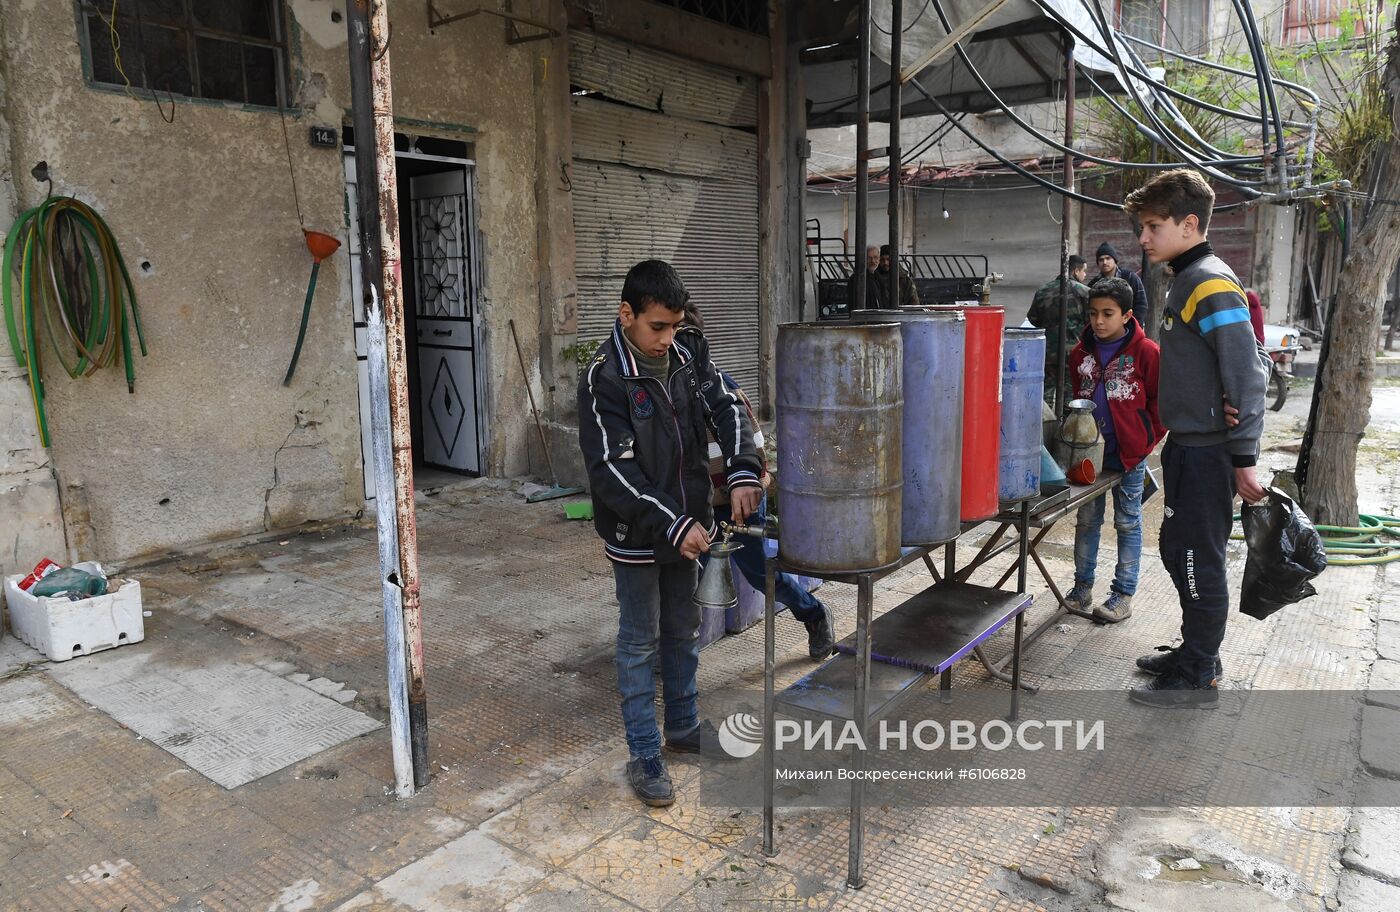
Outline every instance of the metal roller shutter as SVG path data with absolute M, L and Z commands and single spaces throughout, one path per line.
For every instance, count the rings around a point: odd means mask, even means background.
M 758 393 L 758 213 L 755 79 L 586 33 L 571 33 L 571 81 L 595 95 L 575 98 L 572 113 L 574 144 L 571 180 L 575 224 L 580 340 L 600 340 L 612 329 L 626 271 L 639 260 L 658 257 L 673 264 L 706 318 L 714 359 L 755 397 Z

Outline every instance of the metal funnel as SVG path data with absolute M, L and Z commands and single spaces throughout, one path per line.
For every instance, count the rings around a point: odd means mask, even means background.
M 693 598 L 694 602 L 704 610 L 726 610 L 737 606 L 738 600 L 731 569 L 730 555 L 741 548 L 742 544 L 726 541 L 713 543 L 708 551 L 709 559 L 703 571 Z

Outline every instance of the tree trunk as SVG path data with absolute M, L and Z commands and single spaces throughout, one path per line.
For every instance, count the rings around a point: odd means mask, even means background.
M 1356 453 L 1368 423 L 1385 284 L 1400 257 L 1400 206 L 1376 205 L 1352 235 L 1348 256 L 1341 269 L 1334 303 L 1335 311 L 1327 359 L 1317 380 L 1319 387 L 1312 417 L 1313 439 L 1303 496 L 1304 509 L 1318 523 L 1355 527 L 1358 519 L 1356 475 Z M 1392 135 L 1376 157 L 1373 167 L 1381 169 L 1382 178 L 1375 194 L 1380 199 L 1400 198 L 1400 138 L 1392 126 Z M 1393 124 L 1400 95 L 1400 44 L 1393 38 L 1389 46 L 1386 79 Z
M 1142 277 L 1144 282 L 1151 316 L 1150 325 L 1144 325 L 1146 336 L 1153 341 L 1159 341 L 1161 317 L 1165 309 L 1165 303 L 1170 282 L 1165 264 L 1150 264 Z

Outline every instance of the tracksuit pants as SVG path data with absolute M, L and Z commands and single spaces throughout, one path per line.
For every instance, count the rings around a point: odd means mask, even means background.
M 1229 597 L 1226 579 L 1226 547 L 1233 523 L 1234 473 L 1231 458 L 1223 444 L 1195 447 L 1176 444 L 1169 439 L 1162 452 L 1165 507 L 1159 542 L 1162 559 L 1176 587 L 1182 609 L 1182 643 L 1178 655 L 1178 670 L 1191 682 L 1203 686 L 1214 679 L 1214 664 L 1223 640 L 1229 613 Z

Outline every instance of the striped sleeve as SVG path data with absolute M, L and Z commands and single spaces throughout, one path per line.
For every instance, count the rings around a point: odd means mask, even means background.
M 1238 410 L 1236 425 L 1227 429 L 1227 447 L 1234 465 L 1240 467 L 1254 465 L 1257 459 L 1258 443 L 1263 427 L 1264 399 L 1268 381 L 1267 358 L 1254 335 L 1249 318 L 1248 303 L 1242 288 L 1231 278 L 1216 275 L 1204 279 L 1195 286 L 1182 310 L 1183 320 L 1194 325 L 1208 345 L 1214 350 L 1222 389 L 1232 406 Z
M 1194 288 L 1182 310 L 1182 318 L 1189 323 L 1194 323 L 1202 335 L 1207 335 L 1222 327 L 1249 321 L 1248 305 L 1243 289 L 1236 283 L 1226 278 L 1212 277 L 1202 281 Z

